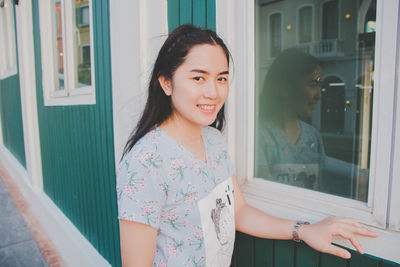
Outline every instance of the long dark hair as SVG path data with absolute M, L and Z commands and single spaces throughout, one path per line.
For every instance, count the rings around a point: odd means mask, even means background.
M 192 25 L 187 24 L 178 27 L 170 33 L 160 50 L 154 65 L 149 84 L 147 101 L 142 115 L 136 127 L 130 136 L 126 145 L 125 145 L 122 157 L 131 150 L 138 140 L 155 127 L 155 125 L 159 125 L 167 119 L 172 113 L 172 105 L 170 97 L 165 94 L 160 85 L 158 79 L 161 75 L 171 80 L 175 71 L 184 61 L 189 51 L 193 46 L 203 44 L 218 45 L 224 50 L 227 60 L 229 66 L 230 53 L 223 41 L 214 31 L 199 28 Z M 225 122 L 224 105 L 218 113 L 215 121 L 209 126 L 222 130 Z
M 260 112 L 263 118 L 277 122 L 281 122 L 282 108 L 288 108 L 295 99 L 298 94 L 297 91 L 299 90 L 300 82 L 313 72 L 320 63 L 315 57 L 296 48 L 288 48 L 281 53 L 273 62 L 266 76 L 263 89 L 260 95 Z

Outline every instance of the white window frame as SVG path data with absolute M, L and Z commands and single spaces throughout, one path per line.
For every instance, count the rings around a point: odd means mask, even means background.
M 63 31 L 64 72 L 64 90 L 58 90 L 58 69 L 57 62 L 58 53 L 56 41 L 55 5 L 55 1 L 39 1 L 39 13 L 40 25 L 41 47 L 42 73 L 43 80 L 44 102 L 46 106 L 61 105 L 75 105 L 96 104 L 95 91 L 95 83 L 93 33 L 93 23 L 92 8 L 89 8 L 90 23 L 91 69 L 91 85 L 83 87 L 75 88 L 73 85 L 77 84 L 78 75 L 76 71 L 78 64 L 76 54 L 80 52 L 73 48 L 76 41 L 76 36 L 75 31 L 71 25 L 75 25 L 75 18 L 74 1 L 60 1 L 62 6 L 61 23 Z M 89 0 L 89 7 L 92 7 L 91 0 Z
M 283 184 L 277 183 L 254 177 L 254 146 L 255 90 L 251 90 L 255 85 L 255 48 L 254 1 L 237 1 L 221 0 L 216 2 L 217 31 L 227 43 L 235 61 L 235 74 L 231 86 L 231 91 L 227 104 L 227 123 L 226 132 L 230 154 L 236 166 L 236 174 L 240 185 L 248 203 L 275 216 L 293 219 L 305 219 L 316 221 L 331 215 L 352 217 L 369 226 L 373 227 L 381 236 L 377 239 L 360 239 L 366 252 L 376 256 L 394 261 L 400 262 L 400 256 L 397 250 L 400 245 L 400 232 L 392 231 L 399 228 L 400 214 L 392 211 L 399 210 L 399 191 L 391 194 L 391 205 L 389 205 L 389 185 L 400 185 L 400 172 L 399 167 L 392 169 L 392 164 L 396 159 L 399 163 L 400 139 L 400 116 L 397 116 L 396 149 L 392 151 L 392 132 L 394 125 L 394 109 L 398 71 L 396 72 L 396 57 L 398 45 L 393 39 L 397 40 L 399 36 L 398 29 L 398 16 L 399 4 L 397 0 L 378 0 L 377 9 L 377 28 L 375 56 L 375 88 L 385 88 L 385 90 L 374 90 L 374 102 L 370 167 L 370 176 L 367 203 Z M 336 243 L 352 248 L 351 244 L 339 238 Z M 389 223 L 388 214 L 389 209 L 392 216 L 390 220 L 395 223 L 395 227 L 387 227 Z
M 297 6 L 296 15 L 296 42 L 297 44 L 301 44 L 300 41 L 300 10 L 303 8 L 307 7 L 311 7 L 311 12 L 312 16 L 311 21 L 311 38 L 312 36 L 311 43 L 314 42 L 315 42 L 315 35 L 314 37 L 315 27 L 314 22 L 315 18 L 314 9 L 314 5 L 312 4 L 306 4 L 302 5 L 301 4 L 298 8 Z
M 400 94 L 398 90 L 400 90 L 400 51 L 399 53 L 400 45 L 400 27 L 398 27 L 397 32 L 397 54 L 395 58 L 397 58 L 397 63 L 396 68 L 392 69 L 390 74 L 397 76 L 395 83 L 397 87 L 396 93 L 395 108 L 396 112 L 394 122 L 395 126 L 394 130 L 393 151 L 393 159 L 392 180 L 390 186 L 389 184 L 390 192 L 389 227 L 389 228 L 396 231 L 400 231 L 400 195 L 398 190 L 400 187 L 400 165 L 398 164 L 400 161 Z M 398 19 L 398 24 L 400 24 L 400 16 Z
M 11 0 L 6 0 L 3 8 L 0 8 L 0 18 L 1 22 L 0 33 L 0 79 L 4 79 L 17 74 L 16 48 L 15 32 L 14 17 L 14 9 L 13 4 Z

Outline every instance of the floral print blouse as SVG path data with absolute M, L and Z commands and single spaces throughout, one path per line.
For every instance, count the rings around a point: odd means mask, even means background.
M 142 223 L 157 229 L 156 251 L 153 266 L 229 266 L 233 249 L 235 232 L 234 215 L 234 191 L 231 177 L 234 173 L 234 168 L 228 156 L 226 143 L 222 135 L 217 129 L 210 127 L 203 127 L 202 134 L 206 152 L 206 162 L 202 161 L 159 128 L 155 127 L 135 144 L 131 151 L 127 153 L 119 165 L 117 175 L 118 219 Z
M 325 164 L 325 160 L 326 156 L 321 136 L 316 128 L 300 120 L 301 133 L 296 143 L 292 144 L 278 127 L 271 123 L 267 122 L 262 123 L 260 129 L 260 140 L 257 142 L 262 149 L 258 149 L 258 153 L 257 157 L 258 167 L 263 166 L 268 167 L 271 177 L 259 171 L 259 176 L 279 182 L 301 187 L 313 189 L 319 189 L 318 181 L 321 172 Z

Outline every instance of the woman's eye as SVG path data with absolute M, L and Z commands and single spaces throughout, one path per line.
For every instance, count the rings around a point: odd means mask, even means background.
M 219 76 L 218 81 L 225 82 L 227 81 L 227 78 L 225 77 L 220 77 Z
M 197 81 L 201 81 L 204 80 L 203 77 L 194 77 L 193 79 Z

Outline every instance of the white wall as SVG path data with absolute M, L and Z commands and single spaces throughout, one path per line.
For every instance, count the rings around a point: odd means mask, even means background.
M 142 0 L 137 1 L 123 0 L 113 1 L 110 10 L 111 50 L 113 99 L 114 141 L 114 147 L 116 166 L 117 166 L 122 154 L 123 149 L 131 132 L 134 128 L 142 112 L 147 96 L 147 85 L 152 68 L 152 65 L 160 48 L 168 33 L 167 14 L 167 2 L 163 0 L 154 0 L 150 1 Z

